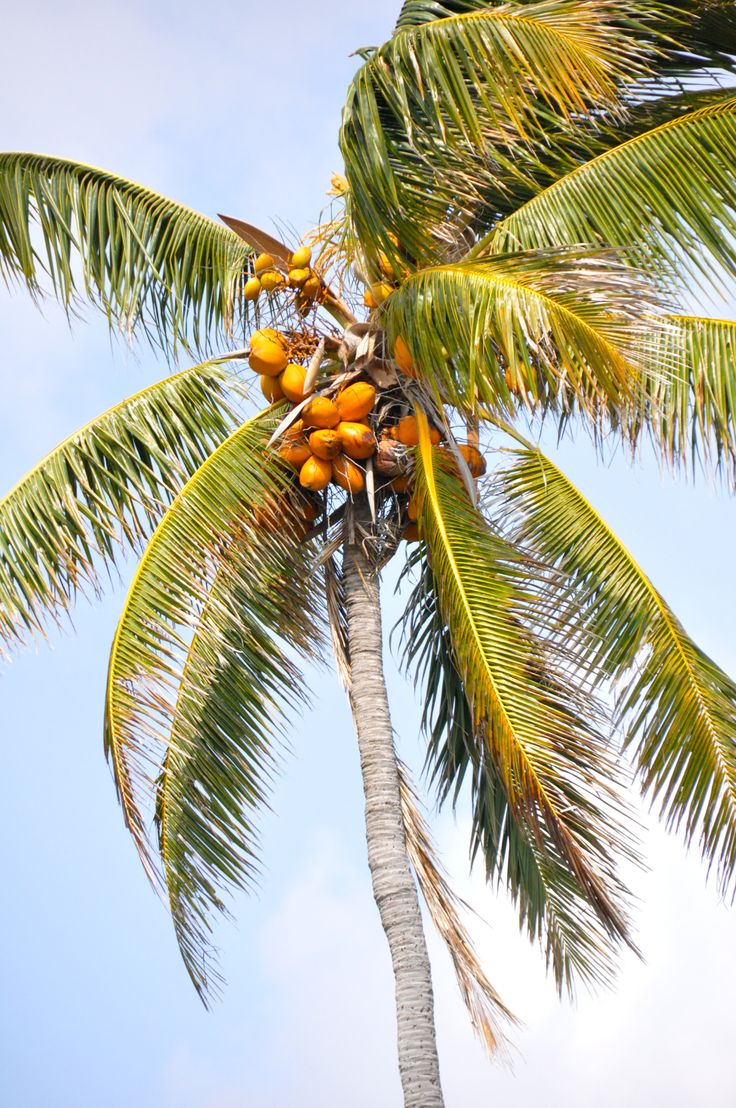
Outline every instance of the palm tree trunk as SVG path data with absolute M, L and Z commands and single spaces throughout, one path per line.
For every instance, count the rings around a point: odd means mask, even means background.
M 343 568 L 351 681 L 350 698 L 357 735 L 366 805 L 365 813 L 368 856 L 374 895 L 392 958 L 395 981 L 399 1066 L 406 1108 L 443 1108 L 435 1030 L 431 974 L 417 893 L 408 858 L 402 816 L 396 756 L 383 668 L 380 599 L 377 573 L 361 547 L 359 531 L 345 542 Z

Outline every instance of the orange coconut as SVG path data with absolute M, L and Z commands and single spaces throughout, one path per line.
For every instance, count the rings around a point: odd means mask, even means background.
M 377 444 L 373 431 L 363 423 L 342 421 L 337 425 L 336 432 L 342 445 L 342 450 L 350 457 L 354 459 L 366 459 L 370 457 L 376 452 Z
M 295 404 L 301 402 L 305 397 L 304 386 L 307 370 L 301 365 L 294 363 L 290 363 L 285 368 L 279 379 L 281 387 L 285 396 Z
M 357 421 L 368 415 L 375 405 L 376 395 L 376 388 L 368 382 L 358 382 L 341 390 L 336 397 L 335 401 L 341 420 L 353 422 Z
M 339 432 L 340 424 L 336 430 L 328 429 L 320 429 L 311 433 L 309 437 L 309 445 L 314 455 L 325 460 L 334 460 L 343 448 Z
M 341 455 L 332 462 L 332 478 L 335 483 L 353 495 L 363 491 L 365 487 L 365 477 L 362 469 L 345 455 Z
M 288 362 L 287 345 L 283 336 L 272 328 L 266 328 L 255 332 L 251 337 L 249 360 L 250 368 L 260 374 L 274 377 L 279 375 L 285 368 Z
M 326 397 L 314 397 L 302 411 L 302 418 L 305 427 L 324 429 L 336 427 L 340 420 L 340 415 L 335 403 Z
M 284 399 L 284 393 L 282 390 L 279 378 L 263 375 L 260 377 L 260 384 L 263 395 L 270 403 L 274 403 Z

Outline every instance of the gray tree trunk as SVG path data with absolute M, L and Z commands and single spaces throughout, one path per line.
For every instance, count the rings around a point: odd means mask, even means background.
M 416 888 L 408 859 L 402 818 L 397 764 L 383 668 L 379 586 L 376 572 L 360 546 L 360 533 L 356 530 L 355 541 L 345 543 L 343 566 L 351 682 L 350 700 L 356 728 L 366 803 L 365 814 L 368 857 L 374 895 L 390 950 L 395 980 L 399 1066 L 406 1108 L 444 1108 L 436 1042 L 430 966 Z

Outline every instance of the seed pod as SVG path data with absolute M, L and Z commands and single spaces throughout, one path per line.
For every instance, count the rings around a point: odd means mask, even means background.
M 279 454 L 281 458 L 295 469 L 300 470 L 305 463 L 312 455 L 311 449 L 305 439 L 301 439 L 286 441 L 279 449 Z
M 255 274 L 258 275 L 267 271 L 273 269 L 275 263 L 273 257 L 266 253 L 262 253 L 255 258 L 254 268 Z
M 336 432 L 342 445 L 342 450 L 350 457 L 356 459 L 366 459 L 370 457 L 376 452 L 377 444 L 373 431 L 362 423 L 342 421 L 337 425 Z
M 260 379 L 260 384 L 263 395 L 270 403 L 275 403 L 285 398 L 280 382 L 280 378 L 273 377 L 266 375 L 262 375 Z
M 340 421 L 339 412 L 335 404 L 328 397 L 314 397 L 302 412 L 302 418 L 305 427 L 333 429 Z
M 339 432 L 339 424 L 337 430 L 325 429 L 316 430 L 309 435 L 309 445 L 314 455 L 325 460 L 332 460 L 337 457 L 343 448 Z
M 312 251 L 309 247 L 302 246 L 293 253 L 291 259 L 291 269 L 307 269 L 311 263 Z
M 326 487 L 332 476 L 332 462 L 313 456 L 306 460 L 300 470 L 299 481 L 301 486 L 312 491 L 318 491 Z
M 335 402 L 342 421 L 356 422 L 366 416 L 374 408 L 376 397 L 376 390 L 374 386 L 366 382 L 358 382 L 342 390 L 337 396 Z
M 286 281 L 285 277 L 280 272 L 274 271 L 267 271 L 261 275 L 260 279 L 263 290 L 268 293 L 272 293 L 281 287 L 285 285 Z
M 253 301 L 257 300 L 262 290 L 261 282 L 257 277 L 253 276 L 246 281 L 243 291 L 244 298 L 248 301 Z
M 307 371 L 304 367 L 295 363 L 290 363 L 285 368 L 279 379 L 284 395 L 295 404 L 300 402 L 305 398 L 304 385 Z
M 256 332 L 251 336 L 249 362 L 250 367 L 259 374 L 275 377 L 283 371 L 288 362 L 287 345 L 283 336 L 271 328 L 267 328 Z
M 332 478 L 335 483 L 353 495 L 363 491 L 365 487 L 365 478 L 363 470 L 345 455 L 341 455 L 332 462 Z

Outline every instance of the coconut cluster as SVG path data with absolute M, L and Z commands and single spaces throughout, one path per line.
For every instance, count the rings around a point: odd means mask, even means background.
M 244 299 L 255 302 L 264 293 L 271 295 L 280 291 L 293 290 L 296 296 L 296 306 L 301 311 L 305 311 L 316 301 L 320 301 L 324 288 L 321 278 L 311 266 L 312 252 L 309 247 L 300 247 L 291 255 L 287 276 L 283 273 L 272 256 L 267 253 L 260 254 L 255 258 L 253 275 L 246 281 L 243 290 Z
M 419 508 L 412 490 L 412 448 L 419 444 L 419 427 L 415 415 L 407 414 L 396 418 L 397 407 L 388 390 L 379 393 L 372 381 L 360 379 L 344 383 L 344 377 L 329 380 L 318 389 L 311 381 L 308 367 L 290 358 L 295 347 L 293 339 L 269 327 L 255 332 L 251 338 L 249 365 L 260 376 L 263 395 L 272 403 L 288 400 L 298 412 L 281 436 L 279 455 L 294 472 L 296 496 L 290 500 L 300 518 L 313 523 L 325 509 L 324 493 L 331 484 L 353 495 L 365 490 L 367 464 L 372 465 L 376 489 L 391 489 L 398 499 L 405 528 L 402 536 L 408 540 L 420 538 L 418 527 Z M 394 345 L 394 363 L 401 374 L 414 378 L 418 375 L 405 342 L 399 338 Z M 476 447 L 462 443 L 458 447 L 474 477 L 485 471 L 485 462 Z M 430 426 L 431 444 L 445 453 L 451 465 L 453 454 L 437 427 Z

